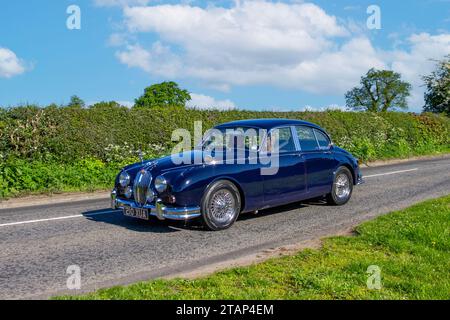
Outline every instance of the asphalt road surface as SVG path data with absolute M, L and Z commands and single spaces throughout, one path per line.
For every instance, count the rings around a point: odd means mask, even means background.
M 340 207 L 331 207 L 319 202 L 305 202 L 263 211 L 259 215 L 243 214 L 231 229 L 221 232 L 207 232 L 195 225 L 156 221 L 146 222 L 124 217 L 119 211 L 109 210 L 109 199 L 0 210 L 0 299 L 46 298 L 56 294 L 67 293 L 67 268 L 72 265 L 80 266 L 82 290 L 87 291 L 106 286 L 129 283 L 191 270 L 210 264 L 244 256 L 259 251 L 334 234 L 347 229 L 361 222 L 391 211 L 403 208 L 426 199 L 439 197 L 450 193 L 450 158 L 434 160 L 424 160 L 380 167 L 362 169 L 367 183 L 354 188 L 353 198 L 347 205 Z

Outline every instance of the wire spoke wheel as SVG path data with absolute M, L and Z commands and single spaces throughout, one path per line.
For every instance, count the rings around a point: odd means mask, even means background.
M 343 174 L 339 174 L 336 178 L 335 185 L 335 195 L 340 199 L 344 199 L 348 197 L 350 193 L 350 182 L 348 177 L 346 174 L 342 173 Z
M 236 208 L 235 199 L 233 195 L 228 189 L 223 189 L 216 192 L 211 199 L 209 207 L 210 213 L 213 220 L 220 225 L 226 224 L 230 222 L 234 217 L 236 213 Z
M 221 180 L 212 184 L 206 191 L 202 200 L 202 215 L 204 224 L 206 228 L 213 231 L 217 231 L 226 229 L 233 225 L 240 213 L 241 209 L 241 200 L 239 191 L 235 185 L 229 181 L 225 180 Z
M 351 197 L 353 189 L 353 176 L 349 169 L 345 167 L 339 167 L 335 175 L 331 192 L 327 196 L 327 202 L 331 205 L 343 205 L 349 201 Z

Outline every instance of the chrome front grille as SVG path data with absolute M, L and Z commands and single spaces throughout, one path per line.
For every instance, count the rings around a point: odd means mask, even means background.
M 150 187 L 150 185 L 152 181 L 152 176 L 150 172 L 144 169 L 140 171 L 139 171 L 136 176 L 134 182 L 133 189 L 134 199 L 137 205 L 142 206 L 143 206 L 147 203 L 146 196 L 147 191 Z

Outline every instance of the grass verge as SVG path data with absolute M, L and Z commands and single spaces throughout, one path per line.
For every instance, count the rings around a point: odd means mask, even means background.
M 354 237 L 334 237 L 325 239 L 322 248 L 317 250 L 306 249 L 293 256 L 272 259 L 265 262 L 247 267 L 236 268 L 214 274 L 208 277 L 192 280 L 155 280 L 122 287 L 103 289 L 89 295 L 70 297 L 61 297 L 57 299 L 450 299 L 450 195 L 439 199 L 427 201 L 401 211 L 394 212 L 358 226 Z M 367 282 L 370 274 L 366 272 L 370 266 L 378 266 L 381 271 L 381 290 L 368 289 Z

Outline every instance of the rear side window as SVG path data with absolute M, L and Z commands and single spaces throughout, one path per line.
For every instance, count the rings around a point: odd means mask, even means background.
M 318 150 L 318 146 L 317 141 L 312 128 L 303 126 L 298 126 L 297 128 L 296 126 L 297 133 L 302 151 L 314 151 Z
M 278 142 L 278 152 L 282 153 L 283 152 L 291 152 L 296 151 L 295 144 L 290 127 L 285 127 L 281 128 L 277 128 L 268 136 L 267 143 L 267 152 L 276 152 L 276 142 Z
M 330 141 L 328 137 L 322 132 L 318 130 L 314 129 L 314 131 L 316 135 L 318 144 L 319 144 L 320 149 L 328 149 L 330 145 Z
M 286 127 L 278 129 L 279 147 L 279 152 L 290 152 L 295 151 L 295 144 L 292 135 L 291 128 L 289 127 Z

